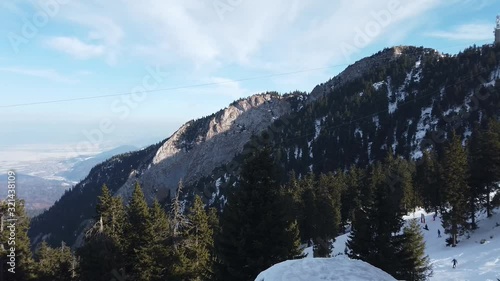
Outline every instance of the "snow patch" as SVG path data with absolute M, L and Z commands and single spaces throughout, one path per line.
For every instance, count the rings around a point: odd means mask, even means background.
M 321 121 L 322 120 L 318 119 L 316 120 L 315 121 L 315 133 L 314 140 L 315 140 L 319 137 L 321 130 Z
M 385 81 L 381 81 L 373 84 L 373 88 L 378 91 L 378 89 L 379 91 L 381 87 L 385 85 Z
M 420 150 L 419 146 L 421 142 L 424 138 L 427 132 L 431 129 L 431 125 L 433 125 L 432 117 L 431 112 L 432 114 L 432 105 L 430 106 L 422 109 L 421 114 L 419 121 L 417 125 L 417 128 L 413 142 L 413 145 L 416 149 L 411 153 L 411 157 L 414 161 L 415 160 L 423 156 L 423 154 Z
M 490 75 L 490 81 L 482 84 L 486 87 L 493 86 L 493 88 L 496 84 L 496 80 L 499 79 L 500 79 L 500 67 L 499 65 Z
M 420 68 L 421 64 L 421 57 L 415 64 L 415 68 Z
M 359 133 L 362 139 L 363 135 L 363 132 L 358 128 L 356 128 L 354 132 L 354 136 L 355 136 Z
M 472 134 L 472 132 L 470 128 L 466 128 L 466 130 L 463 134 L 464 140 L 463 138 L 462 145 L 465 146 L 467 141 L 468 141 Z
M 381 129 L 380 128 L 379 116 L 373 116 L 372 119 L 373 123 L 374 122 L 377 129 Z
M 390 281 L 397 280 L 383 271 L 369 264 L 359 260 L 353 260 L 343 256 L 339 256 L 332 258 L 310 258 L 286 261 L 275 265 L 258 275 L 255 281 L 282 281 L 286 280 L 295 281 L 334 281 L 338 280 L 351 281 L 369 280 L 378 281 Z
M 387 97 L 389 102 L 388 107 L 389 114 L 390 114 L 394 113 L 397 109 L 397 98 L 396 100 L 392 102 L 393 98 L 393 93 L 391 88 L 390 79 L 388 79 L 387 90 Z

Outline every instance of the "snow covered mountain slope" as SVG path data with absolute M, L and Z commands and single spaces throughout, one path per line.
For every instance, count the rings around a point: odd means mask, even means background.
M 338 280 L 349 281 L 388 281 L 397 280 L 383 271 L 362 261 L 349 259 L 343 256 L 339 256 L 334 258 L 321 258 L 293 260 L 287 261 L 277 264 L 263 272 L 259 274 L 255 281 L 334 281 Z
M 97 197 L 103 184 L 107 185 L 113 193 L 127 199 L 136 181 L 140 183 L 148 200 L 156 198 L 163 204 L 182 178 L 185 186 L 183 197 L 189 206 L 194 194 L 201 195 L 210 206 L 222 209 L 232 188 L 238 179 L 238 171 L 247 155 L 265 145 L 272 146 L 283 173 L 281 181 L 285 182 L 287 173 L 293 170 L 299 178 L 311 172 L 316 174 L 348 169 L 352 165 L 363 167 L 386 157 L 389 149 L 406 158 L 418 158 L 426 147 L 441 145 L 452 131 L 466 140 L 475 124 L 500 115 L 500 80 L 496 80 L 500 62 L 500 46 L 485 46 L 468 49 L 456 56 L 443 56 L 434 50 L 412 47 L 400 47 L 390 48 L 355 63 L 337 76 L 317 86 L 310 95 L 295 92 L 287 95 L 279 95 L 274 92 L 257 95 L 237 101 L 226 108 L 209 116 L 188 122 L 169 138 L 142 151 L 107 161 L 92 170 L 87 177 L 73 188 L 49 210 L 32 221 L 30 235 L 35 244 L 39 242 L 35 237 L 46 237 L 49 244 L 56 247 L 62 241 L 74 245 L 94 216 Z
M 497 281 L 500 277 L 500 209 L 496 209 L 496 214 L 489 218 L 485 218 L 483 214 L 478 219 L 478 229 L 471 233 L 468 240 L 467 235 L 460 237 L 460 241 L 456 248 L 445 246 L 446 233 L 444 234 L 439 215 L 434 222 L 433 217 L 434 213 L 426 213 L 421 210 L 403 218 L 407 220 L 415 218 L 419 219 L 422 212 L 425 216 L 429 231 L 422 230 L 426 244 L 426 252 L 429 256 L 433 267 L 433 275 L 430 280 L 433 281 L 473 281 L 477 280 L 492 281 Z M 334 247 L 334 254 L 343 254 L 349 234 L 345 234 L 337 238 Z M 452 260 L 455 258 L 459 262 L 455 269 L 452 268 Z M 438 228 L 441 233 L 441 237 L 438 237 Z
M 480 217 L 478 224 L 479 228 L 470 234 L 470 238 L 465 237 L 461 237 L 458 245 L 454 248 L 445 246 L 444 238 L 446 239 L 440 220 L 432 221 L 433 213 L 429 214 L 425 213 L 429 231 L 423 230 L 426 243 L 426 251 L 430 258 L 433 266 L 434 274 L 431 280 L 474 280 L 497 281 L 500 277 L 500 214 L 497 209 L 497 213 L 490 218 Z M 455 269 L 452 268 L 452 260 L 455 258 L 459 262 Z M 441 231 L 442 237 L 438 239 L 437 230 Z M 414 216 L 420 217 L 420 211 Z M 407 218 L 413 218 L 413 216 L 408 216 Z

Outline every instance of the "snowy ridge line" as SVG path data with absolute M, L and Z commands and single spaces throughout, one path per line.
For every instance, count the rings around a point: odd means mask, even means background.
M 386 110 L 381 110 L 358 118 L 350 120 L 338 125 L 327 127 L 322 127 L 321 130 L 331 130 L 335 129 L 369 118 L 373 118 L 378 116 L 379 114 L 384 113 L 389 111 L 389 109 L 384 109 Z M 445 86 L 441 89 L 439 91 L 435 91 L 425 95 L 421 95 L 415 98 L 415 100 L 422 99 L 426 97 L 432 96 L 444 90 L 452 87 L 464 82 L 469 81 L 478 77 L 484 74 L 487 70 L 484 70 L 471 77 L 464 75 L 464 79 L 460 80 L 456 83 Z M 300 136 L 293 137 L 287 138 L 280 142 L 276 143 L 277 145 L 284 144 L 288 141 L 300 139 L 307 137 L 314 136 L 314 133 L 307 133 L 309 134 L 304 134 Z M 397 106 L 403 106 L 411 104 L 415 101 L 413 100 L 404 102 Z

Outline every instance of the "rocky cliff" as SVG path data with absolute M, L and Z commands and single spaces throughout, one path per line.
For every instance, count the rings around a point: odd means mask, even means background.
M 246 99 L 239 100 L 228 107 L 211 116 L 186 123 L 176 132 L 157 150 L 156 154 L 148 168 L 132 177 L 117 191 L 116 195 L 126 199 L 130 196 L 136 181 L 140 183 L 148 200 L 155 198 L 161 201 L 166 199 L 168 195 L 175 191 L 181 179 L 187 186 L 202 177 L 210 174 L 214 168 L 226 164 L 242 151 L 243 147 L 250 139 L 251 135 L 257 135 L 265 129 L 275 120 L 286 114 L 290 114 L 292 110 L 292 103 L 302 99 L 300 95 L 291 95 L 283 96 L 268 93 L 253 96 Z

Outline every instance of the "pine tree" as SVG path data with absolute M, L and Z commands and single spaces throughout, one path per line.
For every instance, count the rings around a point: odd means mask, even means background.
M 398 256 L 400 267 L 397 272 L 395 277 L 399 280 L 418 281 L 427 280 L 432 274 L 432 267 L 429 258 L 425 253 L 425 243 L 420 226 L 416 219 L 409 220 L 408 226 L 404 227 L 403 234 L 400 238 L 401 238 L 400 250 L 397 256 Z
M 126 271 L 134 280 L 143 281 L 151 280 L 153 274 L 152 270 L 153 262 L 153 258 L 150 251 L 152 241 L 154 241 L 153 223 L 152 223 L 148 205 L 147 204 L 143 193 L 139 183 L 136 183 L 134 190 L 127 209 L 127 223 L 125 228 L 125 232 L 127 235 L 127 251 L 127 262 Z
M 376 164 L 370 167 L 369 176 L 369 183 L 361 194 L 361 205 L 358 209 L 353 211 L 353 215 L 356 219 L 353 221 L 352 228 L 347 245 L 347 253 L 350 258 L 363 260 L 369 263 L 375 259 L 377 249 L 371 246 L 375 243 L 376 231 L 376 225 L 373 216 L 377 211 L 375 208 L 375 191 L 377 183 L 383 180 L 382 167 L 378 161 Z
M 3 272 L 0 272 L 4 276 L 8 276 L 10 281 L 22 281 L 34 279 L 35 266 L 30 247 L 30 240 L 27 233 L 29 228 L 30 220 L 25 211 L 24 204 L 24 200 L 18 200 L 14 197 L 10 198 L 10 192 L 8 196 L 8 201 L 0 201 L 0 215 L 3 215 L 3 230 L 0 234 L 1 241 L 0 245 L 0 261 L 3 265 Z M 11 248 L 15 248 L 15 264 L 14 273 L 8 271 L 11 267 L 6 264 L 9 258 Z M 12 223 L 16 223 L 13 225 L 15 228 L 15 240 L 9 240 Z M 15 219 L 15 221 L 11 221 L 11 219 Z
M 490 193 L 497 191 L 498 187 L 497 182 L 500 181 L 500 122 L 493 120 L 488 121 L 488 126 L 483 138 L 481 138 L 481 145 L 482 157 L 481 166 L 484 170 L 483 178 L 485 186 L 484 194 L 486 198 L 486 204 L 487 212 L 488 216 L 491 216 L 491 210 L 492 208 L 490 200 Z
M 398 233 L 402 225 L 401 210 L 401 204 L 402 196 L 394 187 L 394 182 L 388 166 L 392 164 L 391 160 L 387 160 L 383 165 L 377 162 L 371 169 L 368 188 L 363 192 L 362 207 L 356 213 L 356 222 L 347 243 L 347 252 L 349 257 L 362 260 L 371 264 L 395 276 L 399 267 L 399 262 L 396 256 L 399 247 L 398 236 L 394 233 Z
M 87 232 L 83 247 L 77 248 L 77 255 L 80 259 L 79 268 L 80 279 L 84 281 L 97 280 L 107 281 L 114 278 L 113 271 L 123 269 L 125 265 L 125 250 L 126 244 L 124 232 L 125 222 L 126 224 L 125 211 L 121 198 L 113 198 L 110 192 L 106 185 L 103 185 L 101 194 L 98 198 L 98 203 L 96 207 L 96 222 L 92 228 Z
M 341 206 L 342 224 L 345 225 L 350 223 L 352 229 L 356 223 L 356 213 L 361 207 L 363 182 L 365 175 L 365 171 L 353 165 L 349 170 L 345 178 L 346 182 L 346 190 L 342 194 Z
M 315 253 L 315 257 L 329 257 L 333 249 L 333 243 L 339 232 L 339 228 L 341 220 L 340 209 L 341 202 L 340 200 L 341 194 L 345 188 L 345 180 L 342 173 L 340 171 L 336 175 L 330 174 L 326 175 L 322 174 L 319 179 L 318 184 L 315 190 L 317 202 L 316 205 L 316 228 L 317 232 L 315 238 L 315 245 L 317 245 Z
M 300 231 L 302 235 L 306 240 L 318 238 L 317 231 L 318 233 L 317 227 L 318 223 L 317 222 L 318 218 L 317 215 L 317 193 L 315 189 L 316 182 L 315 181 L 314 174 L 311 173 L 299 181 L 300 189 L 300 204 L 301 212 L 299 217 L 300 219 Z
M 69 247 L 65 246 L 63 242 L 61 247 L 54 249 L 50 247 L 43 241 L 36 254 L 37 263 L 36 264 L 36 280 L 43 281 L 68 281 L 75 280 L 75 270 L 74 257 Z
M 485 175 L 485 170 L 483 166 L 484 158 L 483 148 L 481 145 L 483 136 L 481 132 L 477 127 L 472 132 L 470 140 L 468 143 L 468 169 L 469 175 L 468 183 L 470 187 L 470 191 L 469 202 L 471 218 L 471 228 L 476 230 L 477 226 L 475 220 L 476 220 L 475 213 L 481 203 L 485 203 L 487 216 L 490 216 L 490 207 L 489 200 L 483 200 L 483 195 L 485 194 L 487 183 Z M 489 198 L 489 196 L 484 196 L 485 197 Z
M 304 206 L 302 198 L 302 194 L 303 190 L 300 182 L 297 178 L 295 173 L 292 169 L 288 176 L 289 180 L 285 186 L 285 193 L 286 197 L 284 199 L 289 207 L 290 205 L 290 218 L 296 219 L 298 221 L 302 238 L 308 240 L 310 237 L 305 238 L 304 233 L 305 233 L 302 228 L 302 223 L 304 220 Z
M 109 189 L 105 183 L 102 187 L 100 196 L 98 196 L 98 202 L 96 206 L 97 218 L 104 216 L 106 216 L 110 208 L 112 200 L 112 195 Z
M 119 272 L 124 269 L 123 259 L 121 250 L 115 242 L 115 241 L 108 236 L 101 233 L 96 233 L 92 236 L 87 237 L 84 245 L 77 249 L 76 253 L 79 258 L 79 263 L 78 270 L 81 281 L 109 281 L 116 277 L 114 273 Z
M 213 231 L 210 225 L 209 217 L 204 208 L 204 204 L 199 196 L 195 196 L 194 202 L 188 213 L 187 220 L 188 218 L 189 223 L 186 228 L 182 231 L 183 240 L 180 249 L 180 261 L 176 269 L 175 275 L 180 276 L 182 280 L 190 280 L 197 281 L 208 280 L 211 278 L 213 270 L 212 257 L 214 244 L 213 235 Z
M 210 228 L 213 230 L 214 238 L 220 233 L 220 225 L 219 216 L 218 212 L 216 208 L 211 207 L 210 209 L 209 207 L 208 213 Z
M 384 161 L 385 180 L 384 181 L 389 187 L 391 195 L 391 200 L 394 202 L 398 202 L 400 210 L 404 213 L 406 213 L 414 210 L 418 204 L 418 197 L 416 194 L 413 184 L 413 175 L 415 171 L 414 167 L 411 163 L 400 157 L 395 157 L 390 150 Z
M 184 207 L 180 199 L 184 188 L 182 180 L 180 180 L 178 186 L 176 193 L 172 200 L 169 213 L 170 219 L 170 230 L 171 234 L 170 239 L 170 244 L 176 252 L 177 251 L 182 240 L 181 234 L 183 230 L 186 226 L 188 222 L 185 216 L 183 211 Z
M 218 281 L 217 277 L 218 275 L 218 270 L 221 266 L 221 262 L 217 255 L 217 251 L 215 247 L 215 243 L 216 239 L 220 236 L 221 229 L 220 225 L 219 214 L 216 208 L 211 207 L 208 211 L 209 223 L 210 227 L 213 231 L 213 236 L 212 238 L 214 242 L 214 246 L 212 249 L 211 255 L 212 261 L 211 259 L 212 266 L 209 279 L 206 280 L 209 280 L 214 281 Z
M 169 270 L 172 264 L 171 250 L 168 246 L 167 242 L 171 234 L 170 229 L 170 223 L 166 213 L 157 200 L 154 200 L 153 205 L 150 210 L 150 215 L 152 224 L 152 228 L 154 235 L 150 247 L 149 252 L 154 258 L 151 267 L 151 280 L 156 281 L 165 280 L 170 273 Z
M 124 247 L 123 234 L 125 223 L 126 216 L 124 206 L 120 197 L 112 197 L 110 192 L 106 185 L 103 185 L 102 192 L 101 196 L 98 197 L 98 203 L 96 207 L 97 215 L 96 219 L 102 219 L 103 225 L 103 232 L 108 236 L 115 241 L 118 246 L 122 248 Z
M 443 209 L 443 226 L 445 229 L 445 233 L 450 234 L 450 244 L 454 247 L 456 247 L 458 235 L 462 234 L 468 227 L 467 219 L 468 209 L 467 201 L 470 192 L 468 184 L 468 171 L 467 154 L 463 147 L 459 137 L 453 134 L 449 144 L 445 151 L 443 162 L 443 175 L 442 173 L 444 192 L 444 198 L 446 203 Z
M 258 273 L 279 262 L 299 256 L 300 252 L 299 248 L 300 244 L 297 224 L 289 220 L 286 208 L 282 203 L 284 192 L 281 192 L 278 184 L 275 164 L 268 149 L 253 153 L 245 162 L 240 173 L 240 179 L 235 193 L 230 196 L 221 218 L 221 233 L 217 241 L 217 248 L 222 267 L 219 272 L 219 280 L 229 280 L 252 281 Z
M 424 151 L 421 164 L 417 168 L 416 181 L 417 189 L 423 204 L 424 208 L 428 211 L 433 211 L 437 213 L 442 203 L 442 189 L 440 180 L 440 169 L 436 154 L 432 151 Z
M 376 213 L 372 214 L 371 218 L 375 223 L 375 239 L 374 246 L 377 251 L 371 264 L 381 269 L 394 276 L 395 272 L 399 266 L 399 260 L 396 258 L 398 238 L 394 234 L 399 232 L 403 223 L 402 216 L 402 211 L 409 207 L 404 205 L 407 182 L 408 175 L 404 175 L 401 171 L 394 167 L 399 161 L 393 161 L 392 154 L 385 161 L 382 167 L 382 181 L 378 180 L 379 175 L 375 175 L 375 179 L 372 184 L 375 188 L 374 204 Z M 403 172 L 406 172 L 407 167 L 402 166 Z

